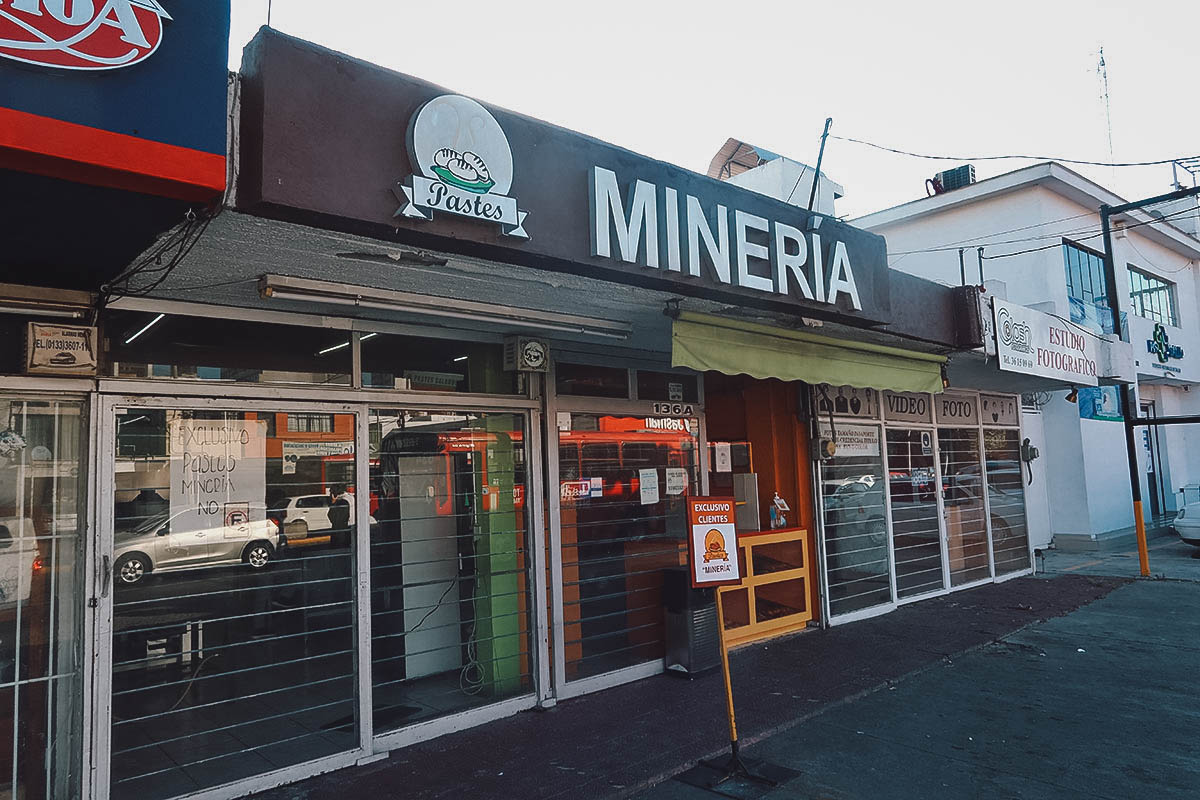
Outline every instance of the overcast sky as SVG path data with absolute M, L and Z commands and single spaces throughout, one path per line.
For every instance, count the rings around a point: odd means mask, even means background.
M 1194 44 L 1200 25 L 1198 0 L 1145 3 L 1071 0 L 985 4 L 969 2 L 816 2 L 607 0 L 600 2 L 394 0 L 274 0 L 271 24 L 281 31 L 438 84 L 465 95 L 589 134 L 646 155 L 703 172 L 719 147 L 731 136 L 813 165 L 824 120 L 833 117 L 833 133 L 917 152 L 967 156 L 1019 153 L 1109 161 L 1109 140 L 1097 63 L 1101 44 L 1107 61 L 1115 161 L 1144 161 L 1200 154 L 1200 110 Z M 852 217 L 924 196 L 924 179 L 951 164 L 877 152 L 852 143 L 830 140 L 822 170 L 847 190 L 836 213 Z M 1077 169 L 1130 200 L 1170 190 L 1170 166 Z M 267 20 L 267 0 L 233 0 L 230 66 L 238 67 L 242 47 Z M 974 162 L 981 180 L 1031 162 Z

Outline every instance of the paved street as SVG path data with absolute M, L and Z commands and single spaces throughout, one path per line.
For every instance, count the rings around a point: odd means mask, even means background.
M 927 670 L 855 701 L 839 704 L 748 749 L 748 755 L 801 771 L 802 775 L 765 794 L 746 784 L 727 786 L 728 796 L 844 800 L 874 798 L 1195 798 L 1200 787 L 1200 759 L 1195 748 L 1200 722 L 1195 703 L 1195 677 L 1200 668 L 1200 584 L 1172 579 L 1134 582 L 1070 614 L 1020 630 L 987 647 Z M 643 800 L 699 800 L 718 796 L 671 779 L 637 796 Z M 1171 571 L 1195 563 L 1181 544 L 1161 541 L 1154 552 L 1156 567 Z M 1118 554 L 1104 561 L 1121 564 Z

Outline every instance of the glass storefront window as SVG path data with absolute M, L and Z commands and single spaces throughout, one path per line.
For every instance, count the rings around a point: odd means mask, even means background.
M 637 370 L 637 397 L 641 400 L 694 403 L 699 401 L 698 377 L 693 375 Z
M 523 415 L 458 411 L 436 412 L 379 409 L 371 411 L 371 572 L 373 711 L 375 731 L 379 734 L 417 722 L 533 691 L 530 626 L 529 533 L 525 508 L 527 481 Z
M 555 365 L 557 393 L 563 395 L 611 398 L 628 398 L 630 394 L 629 369 L 564 363 L 559 362 Z
M 838 441 L 837 455 L 821 463 L 822 505 L 826 569 L 831 617 L 891 602 L 892 597 L 887 535 L 884 477 L 879 426 L 869 425 L 822 422 L 819 427 L 821 438 Z
M 686 557 L 683 511 L 686 495 L 698 491 L 699 467 L 696 420 L 679 420 L 678 430 L 648 429 L 644 418 L 572 413 L 570 430 L 559 432 L 559 476 L 564 618 L 563 649 L 568 681 L 664 658 L 662 589 L 664 570 L 678 568 Z
M 979 440 L 980 432 L 978 428 L 939 428 L 937 432 L 941 466 L 945 526 L 951 586 L 957 586 L 990 577 L 990 571 Z
M 992 534 L 993 559 L 997 576 L 1027 569 L 1031 567 L 1025 503 L 1023 467 L 1020 457 L 1020 433 L 1016 430 L 984 430 L 985 451 Z
M 503 370 L 503 345 L 429 338 L 406 337 L 387 334 L 365 333 L 360 336 L 364 387 L 423 391 L 513 394 L 519 392 L 517 372 Z
M 83 555 L 85 489 L 80 479 L 83 468 L 84 404 L 70 401 L 42 401 L 0 398 L 0 730 L 6 732 L 0 743 L 0 797 L 27 799 L 77 797 L 81 780 L 79 759 L 82 721 Z
M 894 555 L 898 598 L 903 598 L 943 589 L 944 584 L 933 438 L 932 430 L 890 429 L 886 430 Z
M 355 512 L 353 474 L 355 417 L 351 414 L 328 414 L 317 409 L 300 416 L 329 420 L 315 430 L 291 431 L 282 413 L 130 408 L 117 414 L 112 566 L 113 593 L 111 790 L 114 796 L 174 797 L 357 747 L 353 560 L 351 548 Z
M 348 332 L 318 328 L 138 312 L 116 311 L 106 316 L 104 332 L 106 343 L 106 373 L 113 377 L 151 379 L 184 379 L 229 382 L 310 384 L 348 386 L 350 382 L 351 356 Z

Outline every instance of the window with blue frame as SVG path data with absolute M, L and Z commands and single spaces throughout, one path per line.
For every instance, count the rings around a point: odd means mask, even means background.
M 1131 307 L 1134 314 L 1169 326 L 1178 326 L 1175 302 L 1175 285 L 1132 266 L 1128 265 Z
M 1108 303 L 1103 255 L 1099 253 L 1064 239 L 1062 246 L 1071 314 L 1071 321 L 1098 332 L 1111 333 L 1113 329 L 1111 310 Z

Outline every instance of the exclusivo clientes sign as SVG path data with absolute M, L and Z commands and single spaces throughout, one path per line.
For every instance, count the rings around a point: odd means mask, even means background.
M 993 306 L 998 364 L 1001 370 L 1058 379 L 1074 384 L 1094 386 L 1098 384 L 1096 335 L 1079 326 L 1052 315 L 999 299 L 993 299 Z

